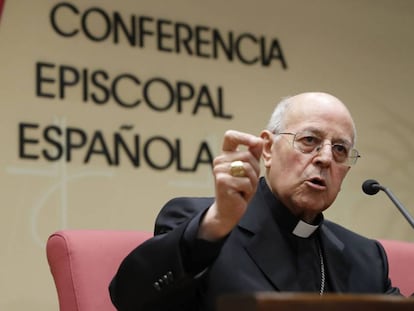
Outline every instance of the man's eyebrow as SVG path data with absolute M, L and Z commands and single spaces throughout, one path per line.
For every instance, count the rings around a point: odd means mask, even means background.
M 298 131 L 301 132 L 308 132 L 314 134 L 316 134 L 322 136 L 324 135 L 324 132 L 316 128 L 312 127 L 307 127 L 309 128 L 303 128 L 305 129 Z
M 339 139 L 334 139 L 333 142 L 336 143 L 341 143 L 346 144 L 350 146 L 352 146 L 352 144 L 350 140 L 342 138 L 337 138 Z
M 298 132 L 307 132 L 318 135 L 319 136 L 327 136 L 325 132 L 317 128 L 313 127 L 308 127 Z M 335 136 L 332 140 L 333 143 L 341 143 L 346 144 L 350 146 L 352 146 L 352 144 L 351 140 L 344 138 L 335 138 Z

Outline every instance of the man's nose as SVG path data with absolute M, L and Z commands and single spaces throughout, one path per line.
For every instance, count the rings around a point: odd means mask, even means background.
M 316 159 L 321 162 L 326 163 L 330 163 L 333 159 L 332 148 L 332 144 L 328 143 L 320 145 L 316 149 Z

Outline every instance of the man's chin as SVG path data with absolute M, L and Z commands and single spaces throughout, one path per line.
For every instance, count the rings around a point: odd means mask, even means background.
M 297 205 L 297 209 L 301 211 L 298 216 L 303 220 L 307 222 L 308 222 L 308 220 L 311 222 L 321 213 L 326 210 L 329 206 L 322 201 L 322 205 L 321 203 L 321 199 L 317 200 L 313 199 L 312 200 L 308 200 Z

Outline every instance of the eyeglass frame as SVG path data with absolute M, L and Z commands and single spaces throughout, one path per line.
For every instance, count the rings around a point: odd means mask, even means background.
M 292 135 L 293 137 L 292 144 L 291 144 L 294 149 L 299 151 L 303 153 L 304 154 L 316 154 L 320 152 L 325 145 L 330 145 L 331 147 L 331 152 L 333 152 L 333 147 L 335 146 L 339 146 L 346 147 L 342 144 L 334 143 L 326 144 L 323 139 L 321 139 L 321 143 L 313 148 L 310 152 L 306 152 L 299 148 L 300 147 L 295 146 L 296 139 L 296 135 L 297 135 L 304 132 L 306 133 L 306 131 L 302 131 L 295 133 L 291 132 L 287 132 L 273 133 L 276 135 Z M 338 164 L 347 166 L 351 166 L 355 165 L 357 161 L 361 156 L 358 150 L 352 147 L 350 147 L 348 153 L 348 155 L 344 161 L 345 162 L 338 162 L 333 154 L 333 158 L 336 164 Z M 319 139 L 320 138 L 316 136 L 311 136 Z

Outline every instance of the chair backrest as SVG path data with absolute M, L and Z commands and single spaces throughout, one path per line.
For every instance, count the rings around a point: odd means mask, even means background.
M 136 231 L 95 230 L 62 230 L 56 232 L 49 237 L 46 247 L 47 258 L 57 291 L 60 311 L 116 311 L 110 300 L 108 288 L 110 282 L 124 257 L 137 246 L 153 235 L 149 232 Z
M 389 263 L 389 272 L 390 278 L 394 286 L 399 287 L 403 295 L 408 296 L 414 294 L 414 243 L 402 241 L 381 239 L 380 242 L 383 246 L 387 254 L 388 259 Z

